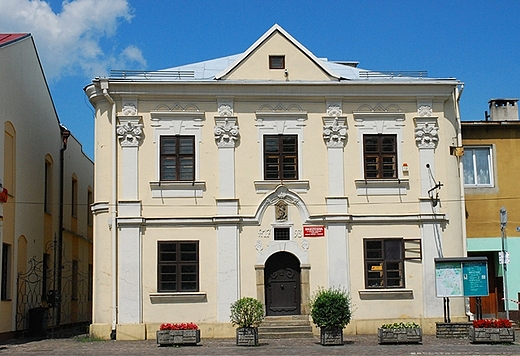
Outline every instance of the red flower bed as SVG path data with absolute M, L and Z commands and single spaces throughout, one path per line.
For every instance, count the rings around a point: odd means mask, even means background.
M 165 323 L 161 324 L 160 329 L 161 330 L 198 330 L 198 325 L 192 322 L 188 323 Z
M 512 327 L 512 323 L 510 320 L 506 319 L 483 319 L 479 320 L 474 320 L 473 323 L 473 327 L 476 328 L 508 328 Z

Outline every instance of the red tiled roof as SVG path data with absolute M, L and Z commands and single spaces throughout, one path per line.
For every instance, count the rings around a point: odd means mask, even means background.
M 0 33 L 0 47 L 5 45 L 16 41 L 22 38 L 26 37 L 30 35 L 29 33 L 6 34 L 4 34 Z

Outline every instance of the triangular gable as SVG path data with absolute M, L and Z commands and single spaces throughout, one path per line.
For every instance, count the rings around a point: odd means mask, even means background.
M 272 40 L 275 35 L 279 34 L 293 46 L 302 56 L 300 57 L 306 57 L 307 61 L 312 64 L 314 68 L 323 74 L 323 79 L 334 80 L 340 80 L 342 77 L 334 73 L 328 68 L 311 52 L 301 44 L 282 28 L 277 23 L 261 37 L 240 56 L 233 64 L 214 77 L 218 80 L 230 78 L 234 72 L 235 72 L 264 45 L 269 41 Z M 285 74 L 288 80 L 301 80 L 306 78 L 301 78 L 291 77 L 291 69 L 297 69 L 295 68 L 287 68 Z M 262 65 L 267 66 L 267 62 L 268 58 L 265 58 L 265 62 L 262 58 Z M 245 79 L 267 79 L 265 78 L 242 78 Z M 286 78 L 282 77 L 281 80 L 285 80 Z M 284 54 L 282 53 L 272 53 L 275 54 Z M 249 73 L 254 72 L 249 70 Z

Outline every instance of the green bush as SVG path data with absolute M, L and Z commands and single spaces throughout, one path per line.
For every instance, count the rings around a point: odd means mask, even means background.
M 231 311 L 230 320 L 233 326 L 238 326 L 239 328 L 250 327 L 258 327 L 264 319 L 264 311 L 263 304 L 258 300 L 254 298 L 250 297 L 244 297 L 234 302 L 231 306 Z
M 414 328 L 420 328 L 420 325 L 419 325 L 414 322 L 406 322 L 408 323 L 401 322 L 397 322 L 395 323 L 389 323 L 381 325 L 381 329 L 395 329 Z
M 320 287 L 311 299 L 311 314 L 314 324 L 319 327 L 332 328 L 344 328 L 350 321 L 352 316 L 351 299 L 349 293 L 342 289 L 334 288 L 325 289 Z

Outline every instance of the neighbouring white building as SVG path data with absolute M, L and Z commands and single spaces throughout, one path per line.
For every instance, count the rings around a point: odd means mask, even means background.
M 59 121 L 46 81 L 33 38 L 30 34 L 0 34 L 0 124 L 3 130 L 0 136 L 0 219 L 1 266 L 0 285 L 0 340 L 28 334 L 45 335 L 47 327 L 60 326 L 60 329 L 90 323 L 92 303 L 92 216 L 89 206 L 93 201 L 93 183 L 94 171 L 93 162 L 83 153 L 81 145 Z
M 119 71 L 106 78 L 97 78 L 84 89 L 95 110 L 95 131 L 94 266 L 93 335 L 123 339 L 151 339 L 162 322 L 196 322 L 206 337 L 234 336 L 229 319 L 229 305 L 242 296 L 254 296 L 265 303 L 267 316 L 309 314 L 309 298 L 320 286 L 345 288 L 350 292 L 355 306 L 354 319 L 345 332 L 373 334 L 381 323 L 399 320 L 420 322 L 426 333 L 435 333 L 435 322 L 443 320 L 443 299 L 436 297 L 434 258 L 465 256 L 464 210 L 460 158 L 452 154 L 453 148 L 461 146 L 459 108 L 460 80 L 426 77 L 424 73 L 387 73 L 360 69 L 352 62 L 336 62 L 317 57 L 279 26 L 275 25 L 242 54 L 153 72 Z M 464 300 L 451 299 L 451 320 L 465 320 Z

